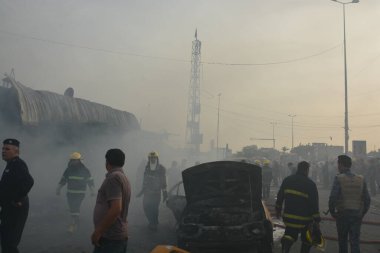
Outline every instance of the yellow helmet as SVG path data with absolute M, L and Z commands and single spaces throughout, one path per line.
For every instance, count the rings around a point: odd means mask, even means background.
M 158 152 L 154 151 L 151 151 L 148 156 L 149 157 L 154 157 L 158 158 L 159 157 Z
M 261 166 L 261 161 L 259 160 L 255 160 L 254 163 L 256 165 Z
M 269 165 L 270 163 L 270 161 L 268 160 L 264 160 L 263 163 L 263 165 Z
M 70 155 L 70 159 L 73 160 L 80 160 L 82 156 L 81 155 L 79 152 L 74 152 Z
M 326 244 L 325 240 L 319 228 L 317 227 L 313 224 L 313 226 L 310 226 L 306 232 L 306 240 L 313 246 L 323 251 L 324 251 Z

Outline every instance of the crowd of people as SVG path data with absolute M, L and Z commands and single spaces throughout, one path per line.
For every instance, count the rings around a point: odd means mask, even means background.
M 371 200 L 369 194 L 375 195 L 379 185 L 380 167 L 379 160 L 373 158 L 366 161 L 362 159 L 353 160 L 348 156 L 340 154 L 334 164 L 330 162 L 309 163 L 305 161 L 299 162 L 296 166 L 292 161 L 284 164 L 275 161 L 263 160 L 254 160 L 254 164 L 262 168 L 262 189 L 263 199 L 268 199 L 270 195 L 270 189 L 272 185 L 279 187 L 276 200 L 276 215 L 282 218 L 286 227 L 282 241 L 282 252 L 287 253 L 300 234 L 302 243 L 301 253 L 308 253 L 315 239 L 310 239 L 313 235 L 320 234 L 319 225 L 320 220 L 318 191 L 317 184 L 327 189 L 331 189 L 328 205 L 330 214 L 335 218 L 339 242 L 339 253 L 348 253 L 348 241 L 350 241 L 351 252 L 359 252 L 360 227 L 363 217 L 369 209 Z M 125 153 L 119 149 L 109 149 L 105 155 L 105 169 L 107 173 L 98 191 L 93 214 L 94 231 L 91 236 L 91 241 L 94 246 L 94 253 L 113 252 L 126 253 L 128 239 L 127 218 L 131 194 L 131 186 L 123 168 L 125 161 Z M 7 139 L 3 141 L 2 158 L 7 164 L 0 181 L 0 201 L 1 211 L 0 215 L 1 223 L 0 230 L 1 248 L 3 253 L 18 253 L 18 247 L 29 211 L 29 203 L 28 194 L 35 182 L 30 174 L 26 163 L 19 157 L 20 151 L 20 142 L 15 139 Z M 150 231 L 157 231 L 160 201 L 166 202 L 168 195 L 167 188 L 169 179 L 169 185 L 173 185 L 181 180 L 181 174 L 186 162 L 182 161 L 181 167 L 174 160 L 168 170 L 160 163 L 158 152 L 153 151 L 148 154 L 147 161 L 141 164 L 140 169 L 143 173 L 141 180 L 142 187 L 135 197 L 143 197 L 143 209 Z M 70 155 L 68 164 L 57 186 L 56 194 L 60 196 L 62 188 L 66 185 L 66 194 L 71 220 L 68 230 L 72 233 L 77 229 L 80 213 L 80 208 L 86 192 L 89 187 L 91 195 L 95 195 L 95 186 L 90 170 L 82 163 L 82 157 L 79 152 L 75 152 Z M 370 191 L 368 191 L 367 182 L 369 182 Z

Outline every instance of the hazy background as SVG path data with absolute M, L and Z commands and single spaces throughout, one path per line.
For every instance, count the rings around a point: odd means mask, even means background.
M 276 147 L 291 146 L 291 114 L 297 115 L 294 119 L 294 143 L 325 142 L 329 144 L 343 145 L 344 99 L 342 6 L 329 0 L 266 0 L 232 1 L 228 0 L 114 1 L 0 0 L 0 72 L 10 72 L 11 68 L 15 68 L 16 80 L 34 89 L 54 91 L 62 94 L 68 86 L 74 87 L 76 96 L 134 113 L 141 122 L 143 129 L 176 134 L 168 139 L 176 147 L 184 146 L 189 81 L 190 77 L 191 43 L 198 27 L 198 37 L 202 42 L 202 60 L 201 105 L 201 132 L 205 135 L 202 150 L 208 150 L 210 140 L 216 138 L 218 93 L 221 93 L 220 144 L 228 143 L 234 151 L 253 143 L 263 147 L 271 147 L 273 142 L 253 141 L 249 138 L 272 138 L 271 120 L 278 122 L 275 129 Z M 364 0 L 357 4 L 349 4 L 346 9 L 350 141 L 357 139 L 367 139 L 368 151 L 379 148 L 380 110 L 378 104 L 380 89 L 378 84 L 380 61 L 380 0 Z M 266 63 L 290 61 L 315 55 L 304 60 L 281 64 L 245 66 L 211 65 L 206 62 L 239 63 Z

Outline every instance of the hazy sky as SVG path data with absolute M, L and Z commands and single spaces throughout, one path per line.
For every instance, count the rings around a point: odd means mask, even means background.
M 14 67 L 17 81 L 33 88 L 61 93 L 69 86 L 75 87 L 76 96 L 131 112 L 141 121 L 144 129 L 155 131 L 165 131 L 176 134 L 169 139 L 175 146 L 183 147 L 184 141 L 190 73 L 191 45 L 196 27 L 202 44 L 202 62 L 201 103 L 201 131 L 204 136 L 203 150 L 209 149 L 210 140 L 216 138 L 217 109 L 217 94 L 221 93 L 220 135 L 219 142 L 224 146 L 227 142 L 234 151 L 250 144 L 256 144 L 262 147 L 272 147 L 271 141 L 253 141 L 249 138 L 272 138 L 272 121 L 278 122 L 275 128 L 276 147 L 291 146 L 291 114 L 297 115 L 294 119 L 294 143 L 324 142 L 343 146 L 344 134 L 343 18 L 341 5 L 328 0 L 240 0 L 236 1 L 226 0 L 117 1 L 43 0 L 0 0 L 0 73 L 9 72 Z M 358 4 L 347 5 L 346 12 L 350 140 L 368 140 L 368 150 L 380 147 L 379 67 L 380 63 L 380 0 L 363 0 Z M 291 61 L 303 58 L 307 59 L 281 64 L 245 66 L 212 65 L 207 62 L 239 63 L 267 63 Z

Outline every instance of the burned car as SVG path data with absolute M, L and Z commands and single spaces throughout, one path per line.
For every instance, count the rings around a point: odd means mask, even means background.
M 273 229 L 269 213 L 261 200 L 261 167 L 247 163 L 228 161 L 217 161 L 198 165 L 187 169 L 182 172 L 184 196 L 178 194 L 181 190 L 181 183 L 174 186 L 169 192 L 168 206 L 173 212 L 177 220 L 177 235 L 179 247 L 195 252 L 213 251 L 218 252 L 226 250 L 233 252 L 243 251 L 248 252 L 254 252 L 271 253 L 273 242 Z

